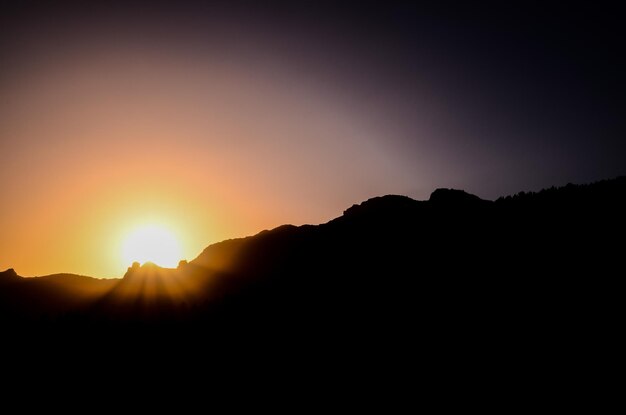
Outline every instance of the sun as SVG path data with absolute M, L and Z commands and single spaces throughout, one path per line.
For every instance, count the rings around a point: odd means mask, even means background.
M 173 233 L 165 227 L 157 225 L 146 225 L 135 228 L 131 231 L 124 240 L 122 246 L 122 252 L 125 263 L 130 264 L 135 261 L 140 263 L 151 262 L 163 267 L 176 267 L 181 257 L 181 248 L 178 240 Z

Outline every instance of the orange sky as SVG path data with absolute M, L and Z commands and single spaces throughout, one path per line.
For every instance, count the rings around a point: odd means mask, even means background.
M 229 238 L 244 236 L 285 223 L 320 223 L 335 217 L 352 204 L 382 193 L 407 190 L 389 184 L 412 172 L 403 168 L 401 156 L 387 153 L 375 139 L 379 125 L 364 112 L 332 98 L 332 94 L 264 69 L 246 67 L 244 62 L 226 62 L 207 56 L 189 61 L 174 52 L 148 48 L 85 48 L 70 44 L 51 58 L 34 47 L 20 72 L 2 85 L 3 100 L 0 104 L 1 154 L 0 179 L 3 201 L 0 212 L 0 269 L 13 267 L 24 276 L 68 272 L 107 277 L 122 276 L 127 266 L 119 250 L 126 232 L 138 223 L 152 222 L 165 225 L 179 236 L 186 259 L 194 259 L 208 244 Z

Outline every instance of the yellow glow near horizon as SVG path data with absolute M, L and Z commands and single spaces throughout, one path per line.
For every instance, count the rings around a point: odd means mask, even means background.
M 143 225 L 132 230 L 123 241 L 122 248 L 123 260 L 130 265 L 135 261 L 140 263 L 151 262 L 163 267 L 176 267 L 178 263 L 182 258 L 182 252 L 180 244 L 175 235 L 165 227 L 158 225 Z
M 177 259 L 195 259 L 207 246 L 226 239 L 244 237 L 284 224 L 324 223 L 341 213 L 347 206 L 384 193 L 402 193 L 401 178 L 406 177 L 412 188 L 428 185 L 414 182 L 425 170 L 402 153 L 402 164 L 387 151 L 387 141 L 378 139 L 390 135 L 379 119 L 360 112 L 349 100 L 338 99 L 334 87 L 327 94 L 316 82 L 306 83 L 288 73 L 277 72 L 273 65 L 251 65 L 258 57 L 231 60 L 230 48 L 216 47 L 215 53 L 200 54 L 159 41 L 145 48 L 133 41 L 123 42 L 116 29 L 109 44 L 104 33 L 94 33 L 48 42 L 47 36 L 34 36 L 32 44 L 15 43 L 15 61 L 0 83 L 0 155 L 0 195 L 0 271 L 13 267 L 21 276 L 41 276 L 59 272 L 120 279 L 133 261 L 150 261 L 175 267 Z M 126 242 L 140 225 L 165 225 L 181 249 L 162 253 L 148 239 L 147 244 Z

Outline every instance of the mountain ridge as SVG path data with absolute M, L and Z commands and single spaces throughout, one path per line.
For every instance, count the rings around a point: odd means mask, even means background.
M 569 183 L 565 186 L 546 188 L 537 192 L 531 191 L 522 191 L 512 195 L 500 197 L 494 201 L 486 200 L 462 190 L 447 188 L 436 188 L 427 200 L 416 200 L 404 195 L 398 195 L 392 194 L 373 197 L 358 204 L 355 204 L 343 211 L 342 215 L 317 225 L 311 225 L 307 224 L 298 226 L 289 224 L 284 224 L 272 229 L 263 230 L 255 234 L 243 237 L 226 239 L 209 245 L 195 258 L 188 263 L 196 265 L 204 265 L 207 263 L 201 257 L 206 256 L 208 252 L 216 250 L 222 257 L 229 257 L 221 248 L 226 247 L 230 250 L 250 239 L 274 233 L 292 230 L 304 227 L 316 227 L 330 224 L 343 218 L 353 218 L 365 213 L 375 212 L 379 214 L 387 211 L 408 210 L 422 208 L 429 204 L 435 204 L 439 208 L 451 208 L 456 209 L 474 206 L 505 205 L 517 201 L 526 201 L 530 199 L 548 199 L 558 193 L 562 196 L 566 191 L 570 200 L 579 197 L 586 192 L 593 192 L 594 188 L 626 187 L 626 176 L 619 176 L 613 179 L 607 179 L 587 184 L 576 184 Z M 0 273 L 0 282 L 17 278 L 29 278 L 49 280 L 90 278 L 96 280 L 122 280 L 124 276 L 113 278 L 105 278 L 69 273 L 58 273 L 40 276 L 25 277 L 19 275 L 12 267 Z M 218 268 L 225 266 L 229 261 L 224 259 Z M 164 268 L 154 264 L 157 268 Z
M 355 369 L 367 362 L 426 371 L 435 377 L 458 370 L 482 374 L 486 367 L 496 370 L 505 362 L 515 371 L 533 369 L 548 356 L 550 367 L 568 371 L 581 354 L 589 351 L 588 341 L 604 345 L 617 344 L 610 338 L 618 326 L 621 280 L 615 270 L 621 269 L 624 245 L 619 237 L 626 232 L 626 180 L 622 178 L 583 188 L 572 187 L 488 202 L 457 191 L 439 191 L 434 203 L 397 196 L 376 197 L 348 208 L 343 214 L 321 225 L 283 226 L 248 237 L 223 241 L 209 246 L 194 259 L 169 270 L 153 265 L 131 266 L 123 278 L 106 280 L 81 277 L 20 278 L 14 270 L 0 273 L 0 324 L 6 343 L 19 349 L 43 344 L 65 357 L 78 346 L 103 348 L 102 356 L 116 350 L 116 361 L 134 362 L 142 355 L 151 355 L 150 366 L 167 356 L 186 359 L 190 368 L 202 360 L 211 364 L 224 356 L 272 362 L 274 358 L 333 362 L 350 360 Z

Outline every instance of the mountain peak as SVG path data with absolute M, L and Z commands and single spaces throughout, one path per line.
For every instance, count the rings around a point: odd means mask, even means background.
M 0 272 L 0 283 L 3 282 L 13 281 L 17 280 L 21 278 L 15 271 L 12 267 L 2 272 Z
M 443 188 L 438 188 L 430 196 L 429 202 L 437 205 L 454 206 L 466 206 L 486 202 L 486 201 L 475 195 L 466 192 L 462 190 Z
M 153 275 L 160 272 L 165 271 L 170 269 L 161 267 L 153 262 L 148 261 L 142 264 L 138 262 L 134 262 L 127 270 L 123 278 L 124 279 L 135 278 L 139 278 Z
M 418 203 L 420 203 L 406 196 L 400 195 L 388 195 L 371 198 L 365 201 L 360 204 L 356 204 L 344 211 L 343 216 L 353 216 L 366 213 L 375 213 L 394 212 L 398 210 L 411 209 Z

